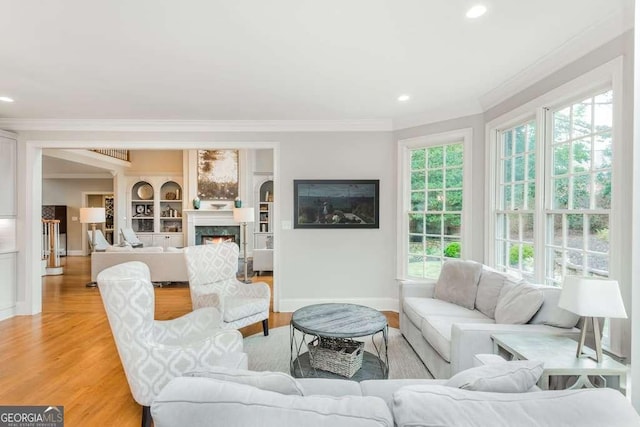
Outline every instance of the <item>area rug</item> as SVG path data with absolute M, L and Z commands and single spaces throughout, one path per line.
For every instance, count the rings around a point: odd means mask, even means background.
M 248 355 L 249 370 L 262 371 L 275 371 L 289 373 L 290 353 L 290 326 L 285 326 L 270 330 L 269 336 L 266 337 L 261 333 L 250 336 L 244 339 L 244 350 Z M 401 334 L 399 330 L 394 328 L 389 328 L 388 340 L 389 358 L 389 379 L 433 378 L 412 348 Z M 374 352 L 370 337 L 359 339 L 365 342 L 365 351 Z

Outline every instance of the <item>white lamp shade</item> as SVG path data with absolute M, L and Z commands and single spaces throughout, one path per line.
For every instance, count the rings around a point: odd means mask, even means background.
M 581 316 L 592 317 L 627 318 L 626 311 L 620 293 L 618 282 L 614 280 L 599 279 L 590 277 L 566 276 L 558 303 L 559 307 Z
M 94 208 L 80 208 L 80 223 L 102 223 L 106 221 L 105 212 L 105 208 L 101 207 Z
M 235 221 L 239 223 L 254 222 L 255 220 L 254 215 L 255 215 L 253 207 L 246 207 L 244 208 L 234 208 L 233 213 L 234 222 Z

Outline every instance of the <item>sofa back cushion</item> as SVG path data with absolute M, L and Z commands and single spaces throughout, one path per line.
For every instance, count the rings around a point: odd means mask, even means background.
M 495 321 L 499 324 L 525 324 L 533 317 L 540 308 L 544 300 L 544 296 L 542 291 L 537 286 L 524 283 L 520 284 L 506 284 L 501 291 L 495 311 Z
M 577 323 L 580 317 L 577 315 L 568 311 L 558 307 L 558 302 L 561 292 L 561 288 L 557 287 L 538 285 L 531 285 L 536 286 L 542 291 L 544 297 L 544 301 L 541 307 L 538 311 L 528 323 L 533 324 L 543 324 L 563 328 L 573 328 Z
M 302 396 L 304 394 L 303 389 L 296 379 L 289 375 L 281 372 L 257 371 L 253 371 L 220 367 L 211 368 L 205 372 L 191 372 L 184 375 L 190 377 L 204 377 L 253 386 L 262 390 L 273 391 L 281 394 Z
M 474 309 L 479 280 L 482 269 L 482 264 L 473 261 L 457 260 L 448 260 L 443 264 L 441 272 L 435 287 L 435 298 L 453 303 L 472 310 Z
M 640 418 L 626 398 L 618 391 L 606 388 L 535 392 L 525 393 L 496 393 L 472 391 L 443 386 L 410 386 L 402 388 L 394 394 L 393 413 L 397 427 L 419 426 L 457 426 L 527 427 L 580 425 L 582 427 L 616 427 L 640 425 Z
M 211 378 L 177 377 L 170 381 L 157 396 L 152 405 L 151 412 L 156 427 L 174 427 L 208 425 L 216 425 L 228 427 L 253 426 L 273 427 L 292 426 L 317 427 L 330 425 L 332 427 L 392 427 L 394 423 L 389 409 L 384 401 L 380 397 L 358 396 L 333 397 L 329 396 L 303 396 L 287 395 L 258 389 L 252 386 L 217 380 Z

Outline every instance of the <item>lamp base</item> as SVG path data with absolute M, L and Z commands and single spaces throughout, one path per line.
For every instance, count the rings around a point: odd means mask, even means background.
M 589 355 L 586 357 L 590 358 L 598 363 L 601 363 L 603 359 L 603 354 L 602 350 L 601 337 L 598 319 L 594 317 L 584 317 L 584 319 L 577 348 L 576 357 L 579 358 L 583 355 L 583 350 L 588 327 L 589 323 L 591 323 L 593 328 L 595 351 L 595 355 Z

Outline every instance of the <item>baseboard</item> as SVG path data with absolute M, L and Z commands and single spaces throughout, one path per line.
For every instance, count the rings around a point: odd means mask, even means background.
M 310 305 L 326 303 L 347 303 L 363 305 L 382 311 L 389 311 L 398 312 L 398 300 L 391 298 L 321 298 L 316 299 L 280 299 L 279 310 L 281 312 L 293 312 L 300 308 Z
M 68 250 L 67 252 L 67 256 L 84 256 L 86 255 L 84 251 L 82 250 Z
M 16 312 L 15 307 L 11 307 L 4 309 L 0 310 L 0 321 L 16 316 Z

